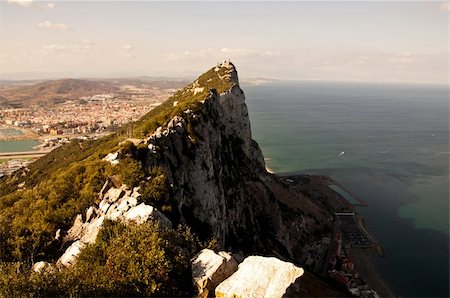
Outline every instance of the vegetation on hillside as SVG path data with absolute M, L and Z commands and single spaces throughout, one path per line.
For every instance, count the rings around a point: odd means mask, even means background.
M 0 250 L 0 260 L 12 260 L 32 262 L 52 255 L 53 239 L 57 229 L 68 229 L 76 215 L 94 203 L 98 196 L 98 191 L 108 177 L 112 175 L 112 166 L 107 162 L 99 160 L 87 160 L 58 170 L 48 179 L 39 183 L 34 187 L 16 191 L 2 197 L 0 201 Z
M 135 137 L 143 137 L 147 136 L 151 133 L 158 127 L 167 124 L 169 120 L 176 116 L 183 116 L 183 112 L 189 109 L 196 112 L 201 105 L 201 101 L 205 100 L 209 95 L 211 90 L 212 91 L 220 94 L 228 90 L 232 87 L 232 83 L 228 78 L 228 69 L 223 67 L 216 71 L 214 67 L 199 77 L 196 82 L 183 88 L 162 104 L 158 106 L 140 119 L 136 124 L 136 132 Z
M 38 275 L 30 271 L 31 265 L 39 260 L 54 261 L 59 256 L 60 243 L 54 239 L 57 229 L 67 230 L 72 224 L 76 216 L 98 200 L 98 193 L 106 180 L 112 177 L 130 187 L 141 186 L 141 201 L 156 207 L 173 220 L 176 209 L 170 195 L 168 181 L 162 168 L 148 168 L 144 166 L 148 150 L 146 146 L 136 146 L 130 142 L 126 142 L 128 126 L 115 133 L 97 140 L 73 141 L 51 152 L 23 169 L 0 181 L 0 290 L 0 296 L 44 295 L 49 296 L 70 294 L 77 295 L 119 295 L 181 294 L 185 289 L 179 285 L 167 288 L 161 284 L 173 285 L 182 278 L 176 274 L 185 274 L 187 258 L 191 251 L 193 241 L 186 238 L 190 235 L 161 229 L 151 224 L 140 227 L 135 225 L 108 224 L 95 244 L 87 248 L 73 271 L 64 270 L 45 275 Z M 195 143 L 195 121 L 190 114 L 183 113 L 188 109 L 194 112 L 201 112 L 201 103 L 213 92 L 221 93 L 231 88 L 232 84 L 227 77 L 229 69 L 221 68 L 217 71 L 213 68 L 204 74 L 194 83 L 178 92 L 166 102 L 154 109 L 133 125 L 134 137 L 144 138 L 154 132 L 157 127 L 167 124 L 170 119 L 177 115 L 185 118 L 191 141 Z M 120 163 L 114 166 L 102 159 L 108 154 L 120 150 Z M 148 265 L 150 269 L 143 268 L 142 264 Z M 188 250 L 183 252 L 178 247 Z
M 191 282 L 190 257 L 200 248 L 200 244 L 188 228 L 180 227 L 176 230 L 160 228 L 157 223 L 149 222 L 140 225 L 131 223 L 126 224 L 106 220 L 95 242 L 89 245 L 81 252 L 73 268 L 65 268 L 47 267 L 39 273 L 34 272 L 21 262 L 0 264 L 0 297 L 73 296 L 193 296 L 193 291 Z

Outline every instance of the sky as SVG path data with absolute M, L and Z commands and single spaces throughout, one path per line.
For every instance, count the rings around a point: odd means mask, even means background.
M 235 1 L 179 2 L 127 1 L 68 1 L 0 0 L 0 79 L 30 79 L 99 77 L 158 76 L 193 78 L 227 58 L 236 65 L 241 78 L 268 78 L 294 80 L 315 80 L 391 82 L 448 84 L 449 39 L 448 28 L 450 2 L 433 1 L 411 2 L 352 1 L 242 2 Z

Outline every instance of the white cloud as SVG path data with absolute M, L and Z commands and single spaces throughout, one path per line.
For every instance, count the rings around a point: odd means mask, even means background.
M 78 45 L 79 48 L 88 49 L 93 49 L 94 45 L 94 43 L 88 39 L 84 39 L 80 42 L 82 43 Z
M 55 51 L 53 50 L 60 51 L 67 50 L 68 48 L 68 46 L 66 45 L 59 45 L 55 44 L 52 44 L 48 45 L 44 45 L 43 48 L 45 50 Z
M 67 25 L 62 23 L 53 23 L 49 21 L 45 21 L 37 24 L 38 27 L 48 29 L 62 30 L 66 30 L 70 29 L 70 26 Z
M 33 4 L 33 0 L 8 0 L 7 2 L 11 4 L 15 4 L 25 7 L 31 6 Z
M 130 53 L 123 53 L 123 55 L 125 58 L 132 59 L 136 58 L 136 57 L 134 54 Z
M 132 59 L 136 58 L 136 55 L 132 52 L 134 51 L 134 47 L 132 45 L 128 44 L 122 44 L 121 49 L 123 50 L 120 53 L 121 56 L 127 59 Z
M 283 73 L 280 73 L 280 78 L 290 78 L 294 77 L 303 78 L 314 78 L 324 80 L 344 80 L 367 81 L 416 82 L 420 82 L 425 83 L 430 82 L 439 83 L 446 82 L 448 75 L 447 63 L 448 59 L 448 53 L 431 53 L 427 54 L 410 51 L 396 52 L 368 51 L 344 51 L 312 49 L 306 49 L 290 54 L 284 52 L 281 59 L 274 61 L 274 65 L 283 65 L 282 69 Z M 274 69 L 274 74 L 278 71 Z M 264 69 L 260 71 L 263 73 Z
M 88 40 L 84 40 L 80 42 L 82 43 L 69 45 L 61 44 L 53 44 L 45 45 L 41 48 L 46 51 L 55 51 L 60 52 L 67 51 L 65 52 L 72 51 L 79 51 L 92 50 L 93 48 L 93 43 Z
M 443 2 L 440 6 L 441 9 L 445 11 L 450 11 L 450 3 L 448 2 L 444 3 Z
M 45 3 L 47 2 L 36 0 L 7 0 L 7 3 L 12 4 L 18 5 L 24 7 L 32 7 L 42 9 L 54 9 L 55 7 L 55 3 L 53 2 Z
M 260 50 L 241 48 L 222 48 L 221 47 L 220 52 L 230 55 L 234 57 L 249 57 L 253 56 L 266 57 L 280 56 L 280 53 L 267 50 Z
M 250 58 L 273 57 L 278 57 L 281 55 L 279 52 L 275 52 L 267 50 L 262 50 L 242 48 L 207 48 L 205 49 L 201 49 L 196 51 L 186 50 L 182 53 L 170 53 L 165 56 L 167 60 L 180 60 L 187 59 L 210 58 L 218 58 L 223 59 L 228 58 L 232 59 L 239 58 Z
M 397 53 L 392 55 L 388 60 L 390 62 L 394 64 L 404 65 L 405 64 L 413 64 L 415 60 L 414 59 L 413 55 L 409 52 L 404 52 L 402 53 Z

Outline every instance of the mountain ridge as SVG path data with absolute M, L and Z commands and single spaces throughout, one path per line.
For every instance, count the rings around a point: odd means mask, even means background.
M 60 241 L 77 218 L 89 225 L 89 205 L 107 211 L 111 204 L 104 202 L 102 186 L 108 181 L 117 188 L 123 185 L 129 188 L 135 201 L 151 205 L 164 214 L 175 226 L 179 224 L 189 226 L 202 242 L 214 239 L 217 249 L 240 251 L 247 256 L 252 253 L 274 256 L 297 263 L 300 257 L 302 244 L 312 235 L 330 227 L 333 212 L 344 205 L 325 196 L 314 196 L 292 185 L 283 178 L 268 173 L 265 168 L 263 155 L 257 143 L 251 138 L 250 123 L 244 93 L 240 87 L 237 72 L 232 63 L 226 62 L 215 66 L 135 123 L 130 125 L 134 128 L 132 140 L 123 131 L 95 141 L 72 143 L 58 149 L 25 170 L 1 182 L 2 188 L 0 203 L 0 237 L 5 240 L 0 248 L 2 260 L 15 260 L 33 263 L 39 260 L 56 260 L 62 253 L 61 248 L 71 244 Z M 307 185 L 309 180 L 301 178 L 300 185 Z M 105 241 L 94 235 L 90 240 Z M 36 178 L 28 182 L 26 176 Z M 45 171 L 46 167 L 55 168 L 51 171 Z M 115 213 L 115 218 L 124 217 Z M 38 213 L 46 216 L 36 217 Z M 102 228 L 98 232 L 103 236 Z
M 161 80 L 157 78 L 150 80 L 135 78 L 99 79 L 93 79 L 89 78 L 83 79 L 64 78 L 63 79 L 36 81 L 4 81 L 0 82 L 0 97 L 2 100 L 2 104 L 24 105 L 33 104 L 57 104 L 69 100 L 77 100 L 81 98 L 101 94 L 117 94 L 123 96 L 128 96 L 132 94 L 132 90 L 126 90 L 130 86 L 148 89 L 152 87 L 163 89 L 179 88 L 185 85 L 186 81 L 184 80 L 167 79 Z

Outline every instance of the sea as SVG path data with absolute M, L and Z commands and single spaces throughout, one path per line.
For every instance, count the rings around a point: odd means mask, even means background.
M 30 151 L 34 150 L 33 146 L 34 147 L 40 144 L 40 142 L 36 140 L 16 140 L 12 141 L 0 141 L 0 153 L 7 152 L 11 152 Z M 8 137 L 13 136 L 19 136 L 24 134 L 22 130 L 8 127 L 0 127 L 0 137 L 4 136 Z
M 252 136 L 259 144 L 266 159 L 267 166 L 277 173 L 293 173 L 324 174 L 329 176 L 350 192 L 367 202 L 368 206 L 357 208 L 364 217 L 368 228 L 384 247 L 385 257 L 373 256 L 374 267 L 397 295 L 404 297 L 449 297 L 449 91 L 447 86 L 309 81 L 275 81 L 255 86 L 243 86 L 251 122 Z
M 17 140 L 15 141 L 0 141 L 0 153 L 5 152 L 15 152 L 28 151 L 32 151 L 36 148 L 32 148 L 40 144 L 40 142 L 36 140 Z

